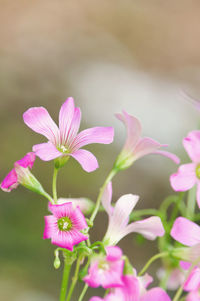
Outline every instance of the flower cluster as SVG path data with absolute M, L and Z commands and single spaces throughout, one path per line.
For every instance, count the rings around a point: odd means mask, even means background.
M 59 269 L 60 265 L 59 251 L 63 254 L 64 262 L 64 271 L 60 297 L 60 301 L 70 301 L 78 278 L 85 284 L 78 301 L 82 301 L 89 287 L 96 288 L 100 286 L 105 290 L 104 297 L 94 296 L 89 301 L 168 301 L 172 300 L 167 290 L 178 289 L 174 296 L 173 301 L 178 301 L 181 296 L 187 301 L 200 301 L 200 227 L 198 223 L 200 216 L 196 211 L 196 201 L 200 209 L 200 131 L 191 131 L 183 141 L 183 145 L 192 162 L 180 166 L 177 172 L 170 176 L 171 187 L 180 194 L 173 195 L 164 200 L 159 209 L 135 209 L 140 197 L 131 193 L 123 195 L 115 202 L 112 201 L 112 182 L 117 173 L 130 167 L 137 160 L 149 154 L 158 154 L 168 158 L 179 165 L 180 161 L 176 155 L 162 149 L 167 144 L 162 144 L 148 137 L 141 137 L 142 128 L 138 119 L 124 111 L 116 116 L 125 126 L 127 135 L 125 143 L 105 181 L 100 189 L 96 202 L 84 197 L 72 198 L 58 198 L 56 186 L 58 172 L 68 161 L 72 156 L 86 172 L 92 172 L 98 168 L 97 158 L 89 151 L 82 148 L 92 143 L 111 144 L 114 137 L 114 129 L 110 127 L 94 127 L 79 132 L 81 117 L 81 110 L 75 106 L 73 98 L 68 98 L 61 107 L 59 114 L 59 128 L 44 107 L 29 108 L 23 115 L 24 122 L 33 131 L 46 137 L 48 141 L 33 146 L 32 151 L 28 153 L 21 159 L 15 162 L 13 168 L 1 183 L 1 187 L 3 191 L 9 192 L 20 184 L 28 189 L 41 195 L 48 200 L 48 210 L 51 214 L 44 216 L 44 239 L 51 239 L 51 244 L 56 245 L 54 267 Z M 149 259 L 139 273 L 118 245 L 125 236 L 134 232 L 144 240 L 158 240 L 159 253 Z M 45 191 L 43 187 L 30 170 L 31 170 L 37 157 L 44 161 L 54 161 L 54 168 L 52 184 L 52 196 Z M 108 226 L 101 241 L 93 241 L 90 235 L 90 230 L 94 225 L 94 221 L 99 211 L 104 211 L 108 217 Z M 161 258 L 163 265 L 158 274 L 161 281 L 161 285 L 149 289 L 149 285 L 153 282 L 153 278 L 146 272 L 148 268 L 155 260 Z M 75 272 L 71 285 L 67 291 L 70 268 L 76 262 Z M 187 201 L 185 195 L 188 190 Z

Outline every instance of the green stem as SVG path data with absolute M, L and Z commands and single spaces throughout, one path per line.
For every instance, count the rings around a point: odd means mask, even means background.
M 42 195 L 48 199 L 52 204 L 54 203 L 52 197 L 46 192 L 45 191 Z
M 78 277 L 80 266 L 81 261 L 80 256 L 77 261 L 75 272 L 74 277 L 72 279 L 72 283 L 68 293 L 66 301 L 70 301 L 72 295 L 78 279 Z
M 160 258 L 168 256 L 170 254 L 167 252 L 161 252 L 163 253 L 159 253 L 155 255 L 151 258 L 150 259 L 145 265 L 138 275 L 138 276 L 142 276 L 151 264 L 156 260 Z
M 196 186 L 193 187 L 193 188 L 189 190 L 188 195 L 187 202 L 186 217 L 189 219 L 193 220 L 194 212 L 195 212 L 196 198 Z
M 53 196 L 54 202 L 57 203 L 57 190 L 56 186 L 57 180 L 58 168 L 54 167 L 53 180 L 52 186 Z
M 115 175 L 116 175 L 117 171 L 116 169 L 112 169 L 108 176 L 107 177 L 103 185 L 100 189 L 97 199 L 96 204 L 89 221 L 91 223 L 93 223 L 95 218 L 97 214 L 101 203 L 101 199 L 106 186 L 112 179 Z
M 85 296 L 86 292 L 88 288 L 88 284 L 85 284 L 80 296 L 78 300 L 78 301 L 82 301 L 84 296 Z
M 59 301 L 65 301 L 66 295 L 68 284 L 69 276 L 71 268 L 71 265 L 70 265 L 65 262 L 64 264 L 63 277 L 61 286 L 60 297 Z

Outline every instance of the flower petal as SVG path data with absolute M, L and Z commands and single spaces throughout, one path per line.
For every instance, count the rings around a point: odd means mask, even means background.
M 151 138 L 147 137 L 143 137 L 145 138 L 141 138 L 135 148 L 134 152 L 135 160 L 144 156 L 148 154 L 154 153 L 156 151 L 162 146 L 167 146 L 161 144 L 155 140 Z
M 116 114 L 116 116 L 119 120 L 123 122 L 126 128 L 127 132 L 127 136 L 125 144 L 123 148 L 124 150 L 128 152 L 132 152 L 137 143 L 138 142 L 141 135 L 141 125 L 138 119 L 133 116 L 130 115 L 124 111 L 123 112 L 122 114 Z
M 176 191 L 186 191 L 192 188 L 195 184 L 197 180 L 196 178 L 195 169 L 195 164 L 191 163 L 187 164 L 185 164 L 180 166 L 177 172 L 177 173 L 172 174 L 170 177 L 170 181 L 172 188 Z
M 50 142 L 46 142 L 48 143 L 44 143 L 38 144 L 33 146 L 33 150 L 40 159 L 44 161 L 49 161 L 59 157 L 62 156 L 62 153 L 56 149 L 56 147 Z
M 175 221 L 172 228 L 171 233 L 170 233 L 173 238 L 179 242 L 187 246 L 193 246 L 199 243 L 200 243 L 200 226 L 191 221 L 186 218 L 182 217 L 178 217 Z
M 153 216 L 140 221 L 137 221 L 130 224 L 124 229 L 124 236 L 132 232 L 136 232 L 141 234 L 145 237 L 150 240 L 154 240 L 157 237 L 163 236 L 165 232 L 160 218 L 156 216 Z
M 189 276 L 184 284 L 184 290 L 187 291 L 194 291 L 199 289 L 200 285 L 200 268 L 197 267 L 193 269 Z
M 75 106 L 74 105 L 74 101 L 72 97 L 69 97 L 62 105 L 59 114 L 59 126 L 61 138 L 60 144 L 65 145 L 67 141 L 69 134 L 70 129 L 74 115 Z
M 70 203 L 66 203 L 58 205 L 59 204 L 54 204 L 50 203 L 48 204 L 48 208 L 53 215 L 57 218 L 68 217 L 70 218 L 73 213 L 74 209 L 73 210 L 73 206 L 71 202 Z
M 15 170 L 16 169 L 12 169 L 7 175 L 4 179 L 1 184 L 1 189 L 6 192 L 10 192 L 10 191 L 18 186 L 18 181 L 17 174 Z
M 184 147 L 192 161 L 198 163 L 200 160 L 200 131 L 194 130 L 196 131 L 191 131 L 186 138 L 183 139 L 183 143 Z
M 197 186 L 196 197 L 198 206 L 200 209 L 200 182 L 198 179 Z
M 30 167 L 31 169 L 34 163 L 35 159 L 35 157 L 36 157 L 34 152 L 30 152 L 28 153 L 21 159 L 15 162 L 16 163 L 25 168 Z
M 196 291 L 192 291 L 187 295 L 186 300 L 187 301 L 200 301 L 200 297 L 199 292 L 197 289 Z
M 113 142 L 114 133 L 114 129 L 111 127 L 93 127 L 95 128 L 91 128 L 84 130 L 77 135 L 72 144 L 71 147 L 73 151 L 77 150 L 86 145 L 96 143 L 109 144 Z
M 55 216 L 51 215 L 47 216 L 44 216 L 45 222 L 45 227 L 43 237 L 44 239 L 48 239 L 52 237 L 54 234 L 54 233 L 58 231 L 58 229 L 57 218 Z
M 145 295 L 141 297 L 140 301 L 161 301 L 159 300 L 166 301 L 171 301 L 171 300 L 167 293 L 161 288 L 160 288 L 156 287 L 158 288 L 153 288 L 148 291 Z
M 47 110 L 43 107 L 34 107 L 29 109 L 23 114 L 23 118 L 26 125 L 34 131 L 45 136 L 46 138 L 52 142 L 52 143 L 57 144 L 59 139 L 59 130 L 57 126 L 50 116 Z
M 88 227 L 87 223 L 84 216 L 81 211 L 79 207 L 77 207 L 72 213 L 71 211 L 70 217 L 69 215 L 71 222 L 72 220 L 72 224 L 74 228 L 78 230 L 82 230 Z
M 71 154 L 68 154 L 71 156 L 79 162 L 84 170 L 88 172 L 91 172 L 98 168 L 98 163 L 96 157 L 90 152 L 86 150 L 80 149 Z
M 107 253 L 106 259 L 109 261 L 115 261 L 121 259 L 121 258 L 123 254 L 121 249 L 117 246 L 110 246 L 106 247 L 106 255 Z
M 164 156 L 170 159 L 176 163 L 177 165 L 178 163 L 179 165 L 180 161 L 179 157 L 174 154 L 170 152 L 160 150 L 156 150 L 153 154 L 156 154 Z
M 68 231 L 60 231 L 54 232 L 53 236 L 51 236 L 51 240 L 52 244 L 54 244 L 63 248 L 65 248 L 71 251 L 73 251 L 73 246 L 83 241 L 88 239 L 88 237 L 83 234 L 75 229 L 74 230 Z
M 113 210 L 113 208 L 111 204 L 112 198 L 112 182 L 110 181 L 106 187 L 103 193 L 102 198 L 102 204 L 104 208 L 108 215 L 112 214 Z
M 80 126 L 81 116 L 81 112 L 79 108 L 75 108 L 74 110 L 74 114 L 73 118 L 71 122 L 70 129 L 69 127 L 67 139 L 65 143 L 65 145 L 66 143 L 69 147 L 70 150 L 70 146 L 77 134 Z

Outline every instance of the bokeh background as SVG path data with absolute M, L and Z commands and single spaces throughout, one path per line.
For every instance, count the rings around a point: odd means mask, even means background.
M 125 139 L 125 132 L 121 123 L 114 117 L 114 113 L 119 112 L 123 109 L 139 118 L 143 126 L 143 134 L 151 137 L 169 145 L 169 149 L 179 155 L 185 163 L 188 159 L 182 148 L 182 139 L 189 131 L 198 127 L 199 112 L 182 94 L 186 92 L 195 97 L 200 97 L 200 39 L 200 2 L 183 0 L 170 1 L 96 0 L 48 1 L 0 0 L 0 137 L 1 141 L 0 174 L 1 180 L 12 167 L 13 162 L 24 156 L 35 144 L 45 140 L 41 136 L 34 133 L 23 124 L 22 113 L 31 106 L 45 106 L 56 121 L 60 106 L 68 96 L 73 96 L 77 106 L 80 106 L 83 114 L 81 129 L 94 126 L 115 126 L 115 141 L 111 146 L 93 145 L 88 148 L 98 157 L 100 168 L 91 174 L 85 173 L 75 161 L 71 160 L 60 172 L 58 183 L 59 197 L 78 197 L 85 196 L 95 200 L 98 190 L 122 146 Z M 10 193 L 0 192 L 0 300 L 9 301 L 54 301 L 58 299 L 62 270 L 55 271 L 53 267 L 53 247 L 48 240 L 42 240 L 44 223 L 43 216 L 47 214 L 47 202 L 38 196 L 20 187 Z M 119 174 L 114 181 L 114 199 L 125 193 L 140 194 L 140 201 L 136 208 L 153 207 L 157 208 L 166 195 L 172 193 L 168 180 L 170 174 L 176 170 L 176 166 L 168 159 L 154 156 L 149 156 L 137 162 L 130 169 Z M 120 244 L 134 265 L 140 270 L 144 261 L 156 252 L 156 243 L 148 242 L 139 247 L 134 240 L 134 235 L 130 235 Z M 51 192 L 52 162 L 45 163 L 37 159 L 33 172 L 42 182 L 47 191 Z M 93 237 L 101 239 L 106 228 L 107 218 L 102 212 L 98 217 L 96 226 L 92 233 Z

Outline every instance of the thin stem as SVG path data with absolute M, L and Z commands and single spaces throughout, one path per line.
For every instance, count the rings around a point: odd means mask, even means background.
M 143 275 L 150 265 L 156 260 L 160 258 L 168 256 L 170 254 L 167 252 L 161 252 L 163 253 L 159 253 L 155 255 L 151 258 L 150 259 L 145 265 L 138 275 L 139 276 Z
M 57 203 L 57 189 L 56 185 L 57 181 L 58 168 L 54 167 L 53 180 L 52 186 L 53 196 L 54 202 Z
M 72 295 L 78 279 L 78 277 L 80 266 L 81 261 L 80 256 L 77 261 L 75 272 L 74 277 L 72 279 L 72 283 L 68 293 L 66 301 L 70 301 Z
M 189 219 L 193 220 L 194 212 L 195 212 L 196 198 L 196 187 L 194 186 L 193 188 L 189 190 L 188 195 L 187 202 L 186 217 Z
M 48 199 L 52 204 L 54 203 L 52 197 L 46 192 L 45 191 L 42 195 Z
M 100 189 L 97 199 L 96 204 L 89 221 L 91 222 L 89 223 L 93 223 L 95 218 L 97 214 L 101 203 L 101 199 L 106 186 L 112 179 L 115 175 L 116 175 L 117 171 L 116 169 L 112 169 L 108 176 L 107 177 L 103 185 Z
M 68 284 L 69 276 L 71 268 L 71 264 L 69 265 L 65 260 L 64 264 L 63 277 L 61 286 L 60 297 L 59 301 L 65 301 L 66 295 Z
M 82 301 L 84 296 L 85 296 L 86 292 L 88 288 L 88 284 L 85 284 L 80 296 L 78 300 L 78 301 Z

